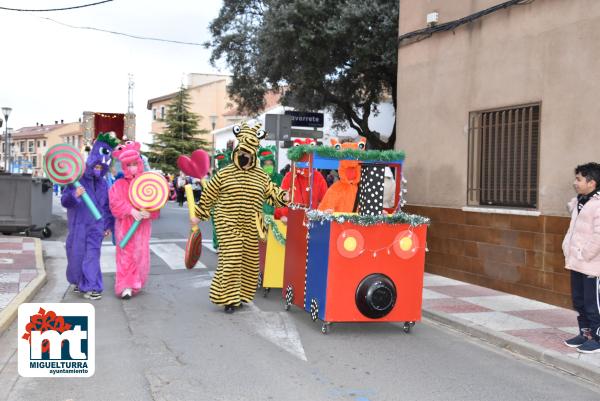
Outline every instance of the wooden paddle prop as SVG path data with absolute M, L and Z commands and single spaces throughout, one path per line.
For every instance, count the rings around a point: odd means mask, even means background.
M 200 149 L 193 152 L 191 157 L 183 155 L 179 156 L 177 163 L 178 167 L 187 175 L 195 178 L 200 179 L 206 176 L 210 169 L 210 156 L 203 150 Z M 191 229 L 186 246 L 185 255 L 185 265 L 187 269 L 192 269 L 196 264 L 200 258 L 202 251 L 202 236 L 199 227 L 196 225 Z M 195 201 L 191 184 L 186 184 L 185 190 L 190 220 L 195 216 Z
M 196 225 L 191 228 L 185 251 L 185 265 L 187 269 L 192 269 L 196 264 L 200 258 L 202 251 L 202 236 L 199 227 Z M 195 201 L 191 184 L 185 184 L 185 190 L 186 196 L 190 219 L 195 218 Z

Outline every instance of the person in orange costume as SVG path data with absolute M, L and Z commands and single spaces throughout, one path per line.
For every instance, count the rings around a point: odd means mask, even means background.
M 341 160 L 339 163 L 339 181 L 335 182 L 327 191 L 323 199 L 317 208 L 322 211 L 328 211 L 350 213 L 354 211 L 360 178 L 360 165 L 358 161 L 354 160 Z

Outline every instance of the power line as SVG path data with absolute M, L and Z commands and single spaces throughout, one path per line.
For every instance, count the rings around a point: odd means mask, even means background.
M 470 23 L 478 19 L 500 10 L 508 8 L 515 5 L 524 5 L 532 3 L 535 0 L 509 0 L 486 9 L 456 20 L 445 23 L 406 33 L 398 37 L 398 47 L 413 43 L 430 37 L 434 34 L 440 32 L 453 30 L 462 25 Z
M 114 0 L 104 0 L 104 1 L 76 6 L 62 8 L 46 9 L 20 9 L 4 7 L 0 6 L 0 10 L 16 11 L 23 12 L 42 12 L 61 11 L 70 10 L 88 7 L 94 6 L 113 1 Z
M 203 44 L 194 42 L 188 42 L 173 40 L 158 38 L 135 35 L 119 32 L 92 27 L 82 26 L 76 26 L 61 22 L 48 17 L 39 17 L 70 28 L 75 29 L 80 29 L 89 30 L 107 33 L 123 36 L 135 39 L 156 41 L 186 45 L 203 46 Z

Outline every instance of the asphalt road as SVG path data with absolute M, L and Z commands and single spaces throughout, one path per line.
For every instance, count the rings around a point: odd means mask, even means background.
M 254 303 L 229 316 L 208 301 L 208 288 L 216 263 L 216 255 L 205 247 L 201 261 L 207 268 L 188 270 L 178 268 L 176 263 L 153 252 L 150 282 L 141 294 L 125 302 L 112 295 L 113 273 L 105 273 L 105 297 L 93 303 L 96 310 L 96 374 L 90 379 L 36 379 L 19 377 L 13 352 L 16 347 L 16 325 L 0 337 L 0 387 L 0 399 L 13 400 L 288 400 L 347 400 L 364 401 L 389 400 L 600 400 L 599 387 L 543 365 L 522 358 L 429 321 L 418 322 L 410 334 L 403 333 L 400 325 L 391 323 L 336 323 L 328 335 L 321 334 L 320 325 L 313 323 L 308 314 L 294 307 L 286 313 L 277 290 L 273 290 L 267 299 L 258 295 Z M 82 302 L 81 297 L 67 290 L 64 253 L 61 242 L 46 242 L 46 264 L 51 280 L 35 299 L 40 302 Z M 153 227 L 154 244 L 166 244 L 186 237 L 189 229 L 186 210 L 170 203 Z M 210 239 L 210 227 L 203 223 L 204 238 Z M 186 243 L 172 242 L 183 249 Z

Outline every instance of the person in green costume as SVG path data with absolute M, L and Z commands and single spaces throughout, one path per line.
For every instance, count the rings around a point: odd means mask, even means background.
M 283 178 L 277 171 L 277 167 L 275 161 L 275 153 L 276 151 L 275 146 L 268 146 L 266 147 L 261 147 L 258 152 L 258 157 L 260 161 L 261 167 L 269 176 L 271 180 L 276 186 L 280 186 Z M 263 206 L 263 211 L 265 214 L 274 215 L 274 207 L 266 203 Z
M 216 150 L 214 158 L 217 162 L 217 171 L 231 164 L 231 155 L 232 151 L 229 149 L 224 149 L 222 150 Z M 211 211 L 211 224 L 213 224 L 213 247 L 216 251 L 219 247 L 218 240 L 214 226 L 213 215 L 213 211 Z

